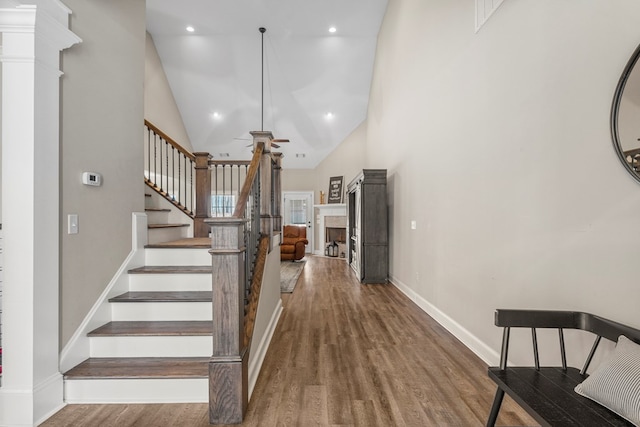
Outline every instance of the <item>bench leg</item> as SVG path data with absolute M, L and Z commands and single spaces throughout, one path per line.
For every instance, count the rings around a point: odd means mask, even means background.
M 495 426 L 495 425 L 501 405 L 504 396 L 504 392 L 501 388 L 497 388 L 494 400 L 488 420 L 486 426 L 491 427 Z

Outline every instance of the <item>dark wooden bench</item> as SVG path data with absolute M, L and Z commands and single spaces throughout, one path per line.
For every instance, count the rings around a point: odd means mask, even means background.
M 487 424 L 494 427 L 505 392 L 543 426 L 599 426 L 632 426 L 632 424 L 608 409 L 591 400 L 576 393 L 573 388 L 588 377 L 587 370 L 602 337 L 615 343 L 622 334 L 636 343 L 640 343 L 640 330 L 587 313 L 563 311 L 519 310 L 506 310 L 498 309 L 495 314 L 495 326 L 504 327 L 501 354 L 500 367 L 489 367 L 488 375 L 498 386 Z M 574 329 L 588 331 L 595 335 L 595 341 L 581 370 L 567 366 L 563 329 Z M 532 332 L 534 367 L 507 367 L 510 328 L 530 328 Z M 558 329 L 561 360 L 562 367 L 540 367 L 536 331 L 540 328 L 549 328 Z

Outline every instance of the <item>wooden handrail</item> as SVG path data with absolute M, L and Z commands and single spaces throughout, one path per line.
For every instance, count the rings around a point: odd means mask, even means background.
M 279 181 L 272 182 L 274 168 L 279 172 L 281 156 L 273 157 L 266 147 L 270 133 L 256 131 L 253 156 L 248 166 L 232 215 L 208 218 L 203 221 L 210 227 L 213 280 L 213 341 L 212 356 L 209 363 L 209 420 L 211 424 L 222 424 L 241 423 L 248 405 L 248 393 L 247 378 L 248 364 L 266 261 L 271 248 L 271 237 L 273 233 L 273 211 L 271 205 L 272 200 L 281 198 Z M 214 168 L 222 166 L 246 167 L 247 162 L 229 161 L 209 161 L 209 167 Z
M 244 217 L 244 212 L 246 208 L 246 204 L 248 200 L 253 182 L 256 178 L 259 168 L 258 169 L 264 148 L 264 143 L 258 143 L 254 151 L 253 157 L 249 166 L 248 173 L 245 180 L 232 217 L 239 218 Z
M 190 152 L 166 134 L 159 129 L 145 118 L 144 122 L 146 126 L 170 144 L 187 157 L 194 161 L 195 161 L 195 155 Z

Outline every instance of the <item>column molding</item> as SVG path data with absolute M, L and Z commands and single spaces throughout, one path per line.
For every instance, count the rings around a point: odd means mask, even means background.
M 0 60 L 2 64 L 2 217 L 4 237 L 3 338 L 3 374 L 0 392 L 0 425 L 37 425 L 63 406 L 63 381 L 59 369 L 59 231 L 61 222 L 59 216 L 59 78 L 62 73 L 59 66 L 60 52 L 81 41 L 68 27 L 70 10 L 58 0 L 33 0 L 28 2 L 0 0 L 0 31 L 3 40 Z

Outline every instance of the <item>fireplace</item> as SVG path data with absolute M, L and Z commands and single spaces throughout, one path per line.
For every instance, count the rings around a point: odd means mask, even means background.
M 346 228 L 330 227 L 325 227 L 325 242 L 331 242 L 335 241 L 337 243 L 346 243 Z
M 320 204 L 313 207 L 317 209 L 316 219 L 319 226 L 317 236 L 319 241 L 314 253 L 317 255 L 323 255 L 327 254 L 328 245 L 335 241 L 338 246 L 337 253 L 338 257 L 345 254 L 343 259 L 346 259 L 347 247 L 347 213 L 346 204 Z
M 346 227 L 347 221 L 346 216 L 326 216 L 324 220 L 325 230 L 325 254 L 331 256 L 344 258 L 346 255 L 346 249 L 347 231 Z

